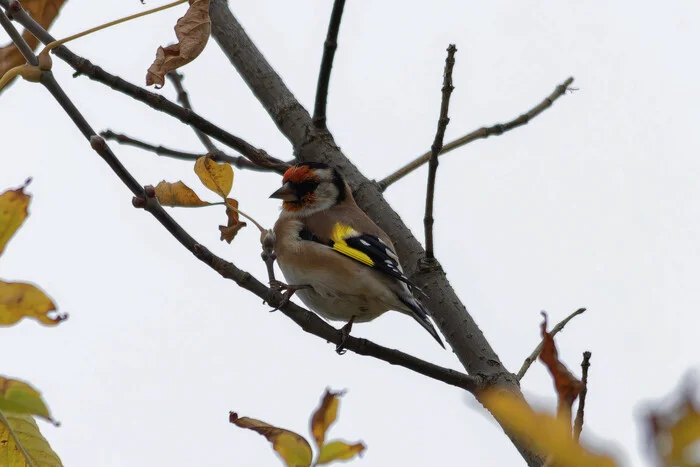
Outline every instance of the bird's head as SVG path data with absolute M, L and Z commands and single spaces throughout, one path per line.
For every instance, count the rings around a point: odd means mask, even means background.
M 269 198 L 277 198 L 283 200 L 283 209 L 290 214 L 301 216 L 306 216 L 327 209 L 344 200 L 346 195 L 345 183 L 338 171 L 323 163 L 304 162 L 293 166 L 284 173 L 282 181 L 283 186 L 272 194 Z

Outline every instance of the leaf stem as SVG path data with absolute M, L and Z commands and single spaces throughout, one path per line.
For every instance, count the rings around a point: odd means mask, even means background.
M 241 211 L 227 202 L 225 202 L 226 206 L 230 209 L 236 212 L 249 220 L 259 229 L 261 233 L 264 233 L 267 229 L 264 228 L 254 219 L 252 217 Z

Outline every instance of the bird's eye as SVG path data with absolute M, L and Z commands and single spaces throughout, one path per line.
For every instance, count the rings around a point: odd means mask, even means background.
M 300 198 L 308 194 L 313 192 L 318 186 L 319 182 L 312 180 L 308 180 L 301 183 L 296 183 L 295 187 L 297 194 Z

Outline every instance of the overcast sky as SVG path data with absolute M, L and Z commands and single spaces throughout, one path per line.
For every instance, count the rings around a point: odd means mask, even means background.
M 697 1 L 653 2 L 412 2 L 347 2 L 329 95 L 329 125 L 339 145 L 369 178 L 381 178 L 429 148 L 435 132 L 446 46 L 458 45 L 447 141 L 481 126 L 511 119 L 535 105 L 572 74 L 577 88 L 524 128 L 461 148 L 441 159 L 436 194 L 436 251 L 449 279 L 506 366 L 515 372 L 539 340 L 540 309 L 555 323 L 582 305 L 589 311 L 573 320 L 557 340 L 561 357 L 577 375 L 583 350 L 593 351 L 583 440 L 615 454 L 623 465 L 641 465 L 645 450 L 641 422 L 646 407 L 673 391 L 684 375 L 698 365 L 700 189 L 698 62 L 693 48 L 700 40 Z M 0 96 L 3 144 L 0 189 L 15 187 L 32 175 L 30 216 L 0 259 L 2 280 L 31 280 L 42 286 L 71 318 L 54 329 L 26 320 L 1 332 L 2 374 L 27 380 L 41 390 L 61 428 L 42 423 L 40 428 L 67 466 L 280 466 L 264 438 L 228 424 L 229 409 L 308 435 L 308 419 L 325 388 L 348 389 L 330 438 L 362 439 L 369 447 L 357 466 L 523 465 L 522 459 L 491 418 L 463 391 L 352 352 L 337 357 L 332 346 L 302 330 L 193 258 L 149 214 L 131 207 L 131 196 L 42 87 L 19 81 Z M 235 15 L 302 104 L 311 109 L 331 0 L 230 2 Z M 280 158 L 290 159 L 291 148 L 212 40 L 200 58 L 183 69 L 194 107 L 204 116 Z M 71 78 L 72 70 L 54 58 L 56 76 L 97 131 L 108 128 L 173 148 L 200 151 L 196 135 L 178 122 L 86 78 Z M 130 81 L 142 85 L 157 46 L 175 40 L 172 28 L 185 6 L 70 43 L 72 50 Z M 265 277 L 255 228 L 244 229 L 231 246 L 219 241 L 217 225 L 225 220 L 221 207 L 171 212 L 199 241 L 261 279 Z M 440 348 L 412 319 L 392 312 L 374 322 L 355 326 L 352 333 L 459 370 L 455 355 Z M 52 30 L 58 38 L 145 8 L 136 0 L 69 0 Z M 199 186 L 191 164 L 112 145 L 121 160 L 143 184 L 183 180 L 205 197 L 216 199 Z M 277 175 L 237 171 L 232 195 L 264 225 L 271 226 L 279 213 L 278 202 L 267 197 L 281 182 Z M 386 196 L 418 238 L 422 238 L 426 168 L 422 168 L 390 188 Z M 556 406 L 551 378 L 537 362 L 522 381 L 523 391 L 536 406 L 551 410 Z M 170 84 L 159 92 L 174 100 Z

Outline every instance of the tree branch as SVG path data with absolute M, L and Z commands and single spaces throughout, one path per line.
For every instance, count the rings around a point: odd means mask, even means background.
M 304 161 L 324 162 L 338 169 L 352 188 L 354 196 L 359 205 L 393 240 L 405 272 L 412 281 L 429 295 L 423 302 L 468 373 L 485 377 L 488 386 L 496 385 L 522 397 L 517 379 L 505 368 L 447 280 L 443 271 L 437 267 L 428 271 L 419 269 L 419 262 L 424 256 L 424 250 L 398 215 L 384 199 L 377 184 L 367 179 L 338 148 L 329 132 L 316 127 L 307 111 L 297 100 L 252 42 L 229 9 L 225 0 L 210 0 L 210 15 L 212 22 L 212 35 L 251 90 L 269 114 L 281 132 L 293 145 L 297 159 Z M 544 459 L 507 432 L 509 437 L 529 465 L 540 466 Z
M 525 374 L 533 362 L 537 359 L 543 348 L 543 342 L 542 340 L 529 357 L 527 357 L 516 376 L 519 381 L 523 378 Z M 586 308 L 580 308 L 574 312 L 551 329 L 550 333 L 552 337 L 561 331 L 570 320 L 586 311 Z
M 125 94 L 147 105 L 156 110 L 161 111 L 202 132 L 218 140 L 237 151 L 257 165 L 282 174 L 290 165 L 271 156 L 261 149 L 255 147 L 244 140 L 220 128 L 193 111 L 180 106 L 162 96 L 130 83 L 119 77 L 111 74 L 87 60 L 72 53 L 67 47 L 62 45 L 52 50 L 54 54 L 65 61 L 77 71 L 74 76 L 85 75 L 91 79 L 104 84 L 117 91 Z M 22 8 L 10 10 L 10 0 L 0 0 L 0 5 L 12 13 L 12 17 L 27 30 L 37 37 L 42 43 L 47 44 L 55 40 L 48 32 L 29 16 L 27 12 Z
M 176 70 L 167 73 L 166 76 L 173 84 L 176 89 L 178 102 L 185 108 L 189 110 L 193 110 L 189 98 L 188 94 L 184 88 L 182 82 L 184 76 Z M 195 128 L 193 128 L 195 133 L 209 153 L 217 153 L 219 150 L 208 136 Z
M 224 277 L 233 280 L 240 286 L 272 304 L 279 304 L 282 298 L 279 293 L 267 287 L 247 272 L 239 269 L 233 264 L 213 254 L 185 231 L 163 208 L 155 197 L 155 193 L 145 189 L 135 179 L 121 163 L 102 137 L 98 136 L 55 79 L 51 71 L 43 71 L 40 82 L 58 102 L 93 148 L 134 195 L 134 206 L 143 208 L 159 221 L 179 242 L 199 259 Z M 396 350 L 381 346 L 365 339 L 350 337 L 345 341 L 345 348 L 362 355 L 372 356 L 394 365 L 402 366 L 429 377 L 472 392 L 480 390 L 485 384 L 480 376 L 469 376 L 450 369 L 441 367 Z M 303 330 L 336 344 L 340 343 L 343 338 L 340 331 L 335 329 L 313 313 L 288 301 L 281 308 L 282 312 L 300 326 Z M 0 11 L 0 25 L 14 29 L 4 13 Z
M 454 87 L 452 83 L 452 73 L 455 62 L 455 56 L 457 49 L 452 43 L 447 49 L 447 56 L 444 71 L 444 79 L 442 89 L 441 109 L 434 141 L 431 147 L 431 156 L 429 164 L 426 199 L 424 220 L 425 240 L 425 256 L 428 261 L 434 260 L 433 237 L 433 226 L 434 222 L 433 215 L 434 193 L 436 176 L 438 165 L 438 155 L 442 149 L 445 131 L 449 121 L 448 113 L 450 97 Z
M 156 155 L 189 161 L 193 161 L 205 155 L 204 153 L 190 153 L 172 149 L 159 145 L 157 146 L 135 139 L 123 134 L 116 133 L 108 129 L 101 132 L 99 134 L 107 140 L 113 140 L 121 144 L 132 146 L 155 153 Z M 209 153 L 209 157 L 216 162 L 226 162 L 238 168 L 242 168 L 257 171 L 271 171 L 255 164 L 241 156 L 235 156 L 227 155 L 218 149 L 215 153 Z
M 326 109 L 329 85 L 330 76 L 337 44 L 337 39 L 340 25 L 345 4 L 345 0 L 335 0 L 334 3 L 328 28 L 327 35 L 324 45 L 324 50 L 318 78 L 314 111 L 313 122 L 318 129 L 326 129 Z
M 587 394 L 587 389 L 588 369 L 590 365 L 591 352 L 586 350 L 583 354 L 583 360 L 581 364 L 582 370 L 582 389 L 579 395 L 579 401 L 576 418 L 574 424 L 574 439 L 578 442 L 581 434 L 584 422 L 584 416 L 585 402 Z
M 506 123 L 498 124 L 488 127 L 483 127 L 446 144 L 440 153 L 442 155 L 467 144 L 479 139 L 483 139 L 493 135 L 499 135 L 516 128 L 524 125 L 548 108 L 560 97 L 565 94 L 574 80 L 573 76 L 569 78 L 555 88 L 553 92 L 537 105 L 527 112 L 512 120 Z M 378 182 L 381 191 L 410 173 L 430 160 L 432 151 L 425 153 L 387 177 Z

